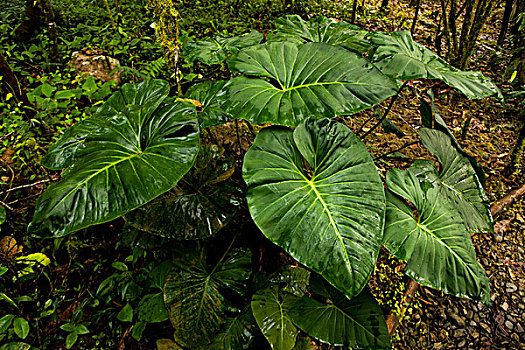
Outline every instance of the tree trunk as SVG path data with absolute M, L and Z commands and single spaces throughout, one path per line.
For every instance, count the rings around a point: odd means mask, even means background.
M 351 22 L 353 24 L 355 24 L 356 15 L 357 7 L 357 1 L 359 0 L 354 0 L 353 3 L 352 13 Z
M 379 11 L 381 12 L 385 12 L 386 9 L 388 5 L 389 1 L 390 0 L 382 0 Z
M 506 0 L 505 5 L 501 28 L 500 31 L 497 42 L 497 45 L 500 46 L 503 44 L 508 27 L 511 16 L 512 10 L 514 6 L 514 0 Z
M 34 116 L 34 107 L 30 101 L 28 100 L 27 96 L 20 85 L 18 80 L 13 71 L 7 62 L 4 56 L 0 52 L 0 74 L 3 78 L 4 86 L 2 86 L 2 91 L 5 86 L 5 93 L 12 93 L 15 98 L 23 103 L 27 107 L 29 107 L 26 112 L 31 116 Z
M 415 0 L 417 1 L 416 4 L 415 12 L 412 24 L 411 29 L 410 31 L 413 36 L 417 23 L 419 10 L 420 10 L 420 6 L 421 0 Z

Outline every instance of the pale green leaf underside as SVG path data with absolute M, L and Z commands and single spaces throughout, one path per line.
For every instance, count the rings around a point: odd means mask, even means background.
M 108 120 L 103 126 L 90 132 L 75 153 L 75 162 L 64 174 L 59 182 L 50 186 L 37 202 L 34 218 L 28 230 L 48 235 L 62 236 L 91 225 L 110 221 L 148 202 L 173 187 L 182 176 L 191 168 L 199 148 L 199 130 L 193 105 L 186 103 L 176 103 L 162 108 L 154 113 L 149 105 L 141 106 L 135 104 L 123 105 L 119 112 L 104 114 Z M 131 89 L 140 89 L 148 86 L 141 85 L 132 88 L 128 85 L 119 94 Z
M 470 233 L 483 232 L 493 232 L 493 227 L 488 198 L 469 159 L 455 148 L 449 136 L 440 131 L 420 127 L 419 134 L 423 143 L 438 159 L 441 165 L 439 173 L 433 163 L 428 161 L 419 161 L 414 163 L 410 169 L 419 179 L 435 184 L 441 194 L 445 196 L 460 214 L 463 222 Z
M 293 324 L 288 314 L 290 309 L 297 298 L 294 296 L 286 293 L 280 294 L 278 286 L 274 286 L 258 291 L 252 296 L 251 306 L 254 317 L 261 331 L 270 344 L 272 349 L 279 350 L 291 350 L 294 346 L 297 335 L 297 329 Z
M 458 89 L 470 99 L 478 99 L 490 96 L 496 94 L 500 99 L 502 95 L 500 91 L 491 79 L 479 72 L 467 71 L 462 71 L 450 65 L 433 52 L 422 45 L 413 40 L 409 31 L 400 31 L 399 32 L 383 33 L 374 33 L 370 34 L 369 38 L 371 42 L 376 48 L 373 55 L 373 63 L 385 74 L 403 80 L 417 79 L 420 78 L 439 79 L 451 86 Z
M 234 118 L 245 119 L 257 124 L 266 123 L 294 126 L 309 117 L 333 117 L 345 114 L 352 114 L 375 105 L 396 93 L 397 87 L 393 80 L 384 75 L 369 62 L 354 53 L 344 49 L 323 43 L 311 43 L 300 45 L 284 42 L 274 42 L 243 50 L 228 62 L 231 70 L 248 75 L 232 79 L 226 87 L 225 101 L 223 106 Z M 252 78 L 246 76 L 257 76 L 261 78 Z
M 256 138 L 254 144 L 244 158 L 243 176 L 248 186 L 247 200 L 252 218 L 267 238 L 281 247 L 299 262 L 320 274 L 338 289 L 350 297 L 357 295 L 366 284 L 376 260 L 382 236 L 385 203 L 383 186 L 374 164 L 363 143 L 345 126 L 325 119 L 319 120 L 310 119 L 297 127 L 294 132 L 286 128 L 272 127 L 263 129 Z M 303 157 L 311 167 L 311 178 L 303 168 Z
M 387 185 L 390 190 L 413 203 L 416 207 L 419 219 L 415 218 L 409 206 L 393 194 L 387 192 L 387 212 L 384 239 L 383 243 L 391 253 L 401 260 L 407 261 L 406 272 L 409 276 L 421 284 L 442 290 L 448 294 L 478 300 L 489 304 L 490 294 L 487 275 L 481 266 L 477 261 L 474 248 L 468 232 L 462 222 L 461 216 L 441 193 L 438 188 L 431 185 L 428 189 L 423 188 L 418 179 L 409 171 L 394 169 L 387 174 Z

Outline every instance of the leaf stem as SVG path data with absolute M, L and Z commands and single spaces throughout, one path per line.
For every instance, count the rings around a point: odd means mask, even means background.
M 384 120 L 385 120 L 393 106 L 395 102 L 398 98 L 402 92 L 402 91 L 409 81 L 407 79 L 402 85 L 399 89 L 397 94 L 392 98 L 389 105 L 387 109 L 383 115 L 377 123 L 361 137 L 364 139 L 380 125 L 381 125 Z

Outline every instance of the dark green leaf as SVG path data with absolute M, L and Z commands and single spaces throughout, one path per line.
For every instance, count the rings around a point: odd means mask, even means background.
M 214 333 L 219 330 L 225 307 L 225 300 L 220 291 L 221 288 L 229 287 L 236 291 L 242 291 L 251 273 L 251 256 L 249 250 L 235 249 L 209 271 L 207 267 L 205 250 L 186 249 L 167 279 L 164 288 L 164 299 L 169 312 L 169 318 L 175 330 L 174 336 L 176 341 L 181 345 L 195 347 L 208 344 L 212 341 Z
M 278 286 L 273 286 L 259 291 L 253 295 L 251 305 L 253 314 L 260 329 L 270 344 L 272 349 L 279 350 L 288 350 L 293 349 L 297 335 L 297 330 L 293 324 L 288 314 L 290 309 L 297 297 L 286 293 L 280 294 Z
M 128 302 L 121 310 L 117 315 L 117 319 L 123 322 L 131 322 L 133 318 L 133 309 L 132 307 Z
M 214 336 L 213 343 L 209 347 L 210 350 L 243 350 L 247 349 L 253 340 L 253 335 L 251 331 L 251 327 L 247 321 L 246 323 L 246 314 L 241 314 L 241 315 L 231 318 L 226 319 L 222 325 L 220 331 Z
M 15 319 L 14 318 L 13 325 L 14 330 L 18 337 L 22 338 L 20 339 L 25 339 L 29 333 L 29 323 L 24 318 L 20 317 L 19 317 Z
M 140 341 L 142 334 L 145 329 L 147 325 L 147 323 L 145 322 L 138 322 L 133 326 L 132 331 L 132 336 L 135 340 Z
M 350 300 L 326 282 L 322 281 L 317 283 L 325 285 L 321 288 L 324 296 L 329 299 L 330 303 L 322 303 L 312 298 L 305 297 L 299 298 L 290 311 L 290 317 L 297 326 L 311 336 L 321 341 L 329 344 L 355 348 L 375 348 L 390 349 L 390 342 L 388 330 L 380 307 L 369 291 L 365 289 L 357 296 Z
M 154 90 L 164 83 L 158 82 L 124 86 L 112 103 L 106 106 L 107 113 L 99 112 L 107 117 L 105 125 L 87 134 L 82 142 L 82 146 L 75 151 L 75 162 L 63 176 L 61 181 L 52 185 L 38 199 L 34 216 L 28 230 L 46 235 L 62 236 L 91 225 L 110 221 L 144 204 L 172 188 L 191 167 L 199 147 L 199 132 L 193 104 L 175 103 L 156 111 L 158 104 L 141 106 L 140 101 L 150 98 L 148 89 L 152 83 Z
M 206 238 L 214 234 L 226 225 L 235 214 L 241 202 L 242 190 L 232 182 L 222 183 L 231 176 L 235 168 L 235 159 L 222 158 L 223 148 L 213 145 L 202 147 L 193 168 L 187 173 L 177 186 L 175 194 L 171 193 L 166 196 L 161 197 L 142 207 L 126 215 L 127 223 L 138 229 L 153 234 L 165 237 L 187 240 Z
M 422 142 L 438 159 L 441 165 L 439 173 L 433 163 L 428 161 L 420 161 L 413 164 L 411 170 L 419 179 L 432 183 L 442 195 L 446 197 L 459 213 L 468 231 L 472 233 L 479 232 L 493 232 L 493 223 L 488 199 L 479 180 L 476 172 L 468 158 L 457 149 L 447 135 L 441 131 L 424 128 L 419 128 L 419 134 Z
M 128 267 L 122 262 L 116 261 L 117 262 L 113 262 L 111 266 L 117 270 L 122 271 L 128 271 Z
M 173 267 L 173 265 L 172 261 L 168 260 L 163 262 L 154 268 L 150 273 L 150 277 L 154 283 L 154 285 L 162 290 L 164 287 L 165 282 L 167 277 L 169 273 Z
M 0 347 L 0 350 L 27 350 L 31 349 L 31 345 L 28 344 L 23 342 L 11 342 L 9 343 L 4 345 Z
M 258 134 L 253 145 L 246 154 L 243 167 L 243 176 L 248 186 L 247 200 L 252 217 L 265 236 L 284 249 L 295 259 L 312 270 L 319 273 L 338 289 L 350 297 L 357 295 L 366 284 L 376 261 L 382 237 L 385 205 L 384 188 L 373 162 L 363 143 L 344 125 L 324 119 L 306 121 L 293 131 L 280 127 L 265 128 Z M 310 167 L 305 170 L 303 161 Z
M 217 126 L 225 123 L 231 120 L 231 116 L 221 108 L 221 93 L 226 81 L 208 81 L 193 85 L 186 93 L 185 97 L 199 101 L 202 105 L 202 111 L 199 112 L 197 116 L 199 121 L 199 126 L 202 128 Z
M 319 16 L 307 22 L 297 15 L 290 15 L 276 19 L 276 29 L 278 34 L 274 35 L 269 41 L 313 42 L 323 42 L 328 44 L 340 46 L 359 54 L 363 54 L 368 50 L 370 43 L 365 38 L 367 31 L 361 29 L 361 28 L 343 21 L 338 22 L 323 16 Z
M 198 60 L 207 65 L 217 64 L 225 60 L 228 52 L 235 53 L 240 49 L 258 44 L 262 41 L 263 35 L 257 31 L 253 30 L 252 32 L 244 35 L 231 37 L 220 35 L 213 38 L 207 38 L 199 41 L 186 43 L 183 48 L 184 57 L 186 61 L 191 62 Z
M 168 320 L 168 312 L 164 304 L 163 297 L 162 293 L 157 293 L 153 294 L 149 294 L 143 297 L 139 303 L 136 309 L 137 315 L 138 320 L 149 323 L 162 322 Z
M 361 110 L 374 106 L 397 92 L 397 85 L 366 60 L 347 50 L 323 43 L 310 43 L 303 45 L 281 42 L 274 42 L 243 50 L 228 62 L 231 70 L 260 78 L 243 76 L 232 79 L 226 86 L 226 94 L 223 108 L 235 118 L 248 120 L 256 124 L 267 123 L 294 126 L 309 117 L 322 118 L 355 113 Z
M 0 225 L 4 223 L 6 219 L 6 212 L 5 207 L 1 206 L 0 207 Z
M 477 99 L 487 97 L 496 94 L 499 98 L 503 98 L 500 91 L 491 79 L 478 72 L 466 71 L 462 71 L 453 67 L 446 62 L 433 52 L 422 45 L 414 41 L 409 31 L 400 31 L 389 33 L 371 33 L 369 39 L 377 47 L 373 55 L 373 62 L 382 72 L 389 76 L 404 80 L 416 79 L 420 78 L 439 79 L 451 86 L 458 89 L 470 99 Z
M 298 266 L 289 265 L 283 267 L 278 270 L 271 276 L 269 281 L 272 283 L 276 283 L 280 286 L 280 290 L 294 295 L 299 297 L 303 296 L 306 292 L 308 287 L 308 283 L 310 275 L 310 271 L 307 270 Z
M 382 126 L 384 131 L 387 133 L 392 133 L 398 137 L 399 138 L 406 136 L 406 134 L 388 118 L 385 118 L 382 122 Z
M 393 255 L 402 260 L 407 261 L 406 272 L 411 278 L 421 284 L 442 290 L 448 294 L 482 301 L 487 304 L 491 301 L 488 280 L 485 272 L 476 259 L 474 248 L 468 232 L 463 224 L 461 216 L 445 197 L 441 195 L 439 187 L 431 185 L 423 187 L 417 177 L 410 171 L 402 171 L 394 168 L 387 175 L 386 184 L 391 191 L 411 202 L 417 208 L 418 218 L 415 218 L 409 206 L 391 193 L 387 193 L 387 213 L 384 240 L 383 244 Z

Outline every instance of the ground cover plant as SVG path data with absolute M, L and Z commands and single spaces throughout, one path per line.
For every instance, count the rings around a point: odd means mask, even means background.
M 146 330 L 158 349 L 171 348 L 241 349 L 256 348 L 296 349 L 335 346 L 350 348 L 391 348 L 391 341 L 382 308 L 368 287 L 382 246 L 402 262 L 407 276 L 423 285 L 489 305 L 491 298 L 488 277 L 477 259 L 470 235 L 495 232 L 484 185 L 484 175 L 476 160 L 463 149 L 435 106 L 432 93 L 421 101 L 421 119 L 415 133 L 430 155 L 398 170 L 389 165 L 388 172 L 381 172 L 362 140 L 379 126 L 401 132 L 388 118 L 391 107 L 414 79 L 438 80 L 473 100 L 502 95 L 491 79 L 478 72 L 458 70 L 412 38 L 409 32 L 370 32 L 349 23 L 320 16 L 307 21 L 294 15 L 276 19 L 275 30 L 234 36 L 225 34 L 185 42 L 180 53 L 186 64 L 220 67 L 215 80 L 188 79 L 182 92 L 179 78 L 167 80 L 144 78 L 101 96 L 88 117 L 71 125 L 49 149 L 41 164 L 48 169 L 61 171 L 60 179 L 38 197 L 28 232 L 41 240 L 52 239 L 56 248 L 67 244 L 69 252 L 97 248 L 89 243 L 110 231 L 118 249 L 130 249 L 131 255 L 97 261 L 95 268 L 113 271 L 108 278 L 96 281 L 98 289 L 68 311 L 66 319 L 57 318 L 60 301 L 53 296 L 38 306 L 38 317 L 21 317 L 20 303 L 34 303 L 32 297 L 2 294 L 10 312 L 0 319 L 0 332 L 8 347 L 31 348 L 23 342 L 38 322 L 52 318 L 62 332 L 63 346 L 111 347 L 130 336 L 140 343 Z M 48 265 L 55 258 L 40 254 L 21 255 L 15 240 L 5 242 L 3 275 L 10 276 L 15 271 L 12 281 L 37 280 L 35 267 Z M 371 128 L 354 133 L 348 126 L 359 112 L 374 109 L 378 120 Z M 236 150 L 222 147 L 215 132 L 230 128 Z M 59 100 L 52 87 L 41 87 L 32 96 Z M 101 322 L 109 324 L 109 334 L 92 334 L 92 328 Z M 240 131 L 245 126 L 252 138 L 246 153 Z M 86 271 L 81 262 L 71 259 L 68 271 Z M 78 95 L 98 89 L 86 81 Z M 390 97 L 390 105 L 382 114 L 377 106 Z M 237 166 L 242 168 L 242 181 L 235 176 Z M 154 324 L 163 326 L 151 337 Z M 78 236 L 77 246 L 69 243 Z

